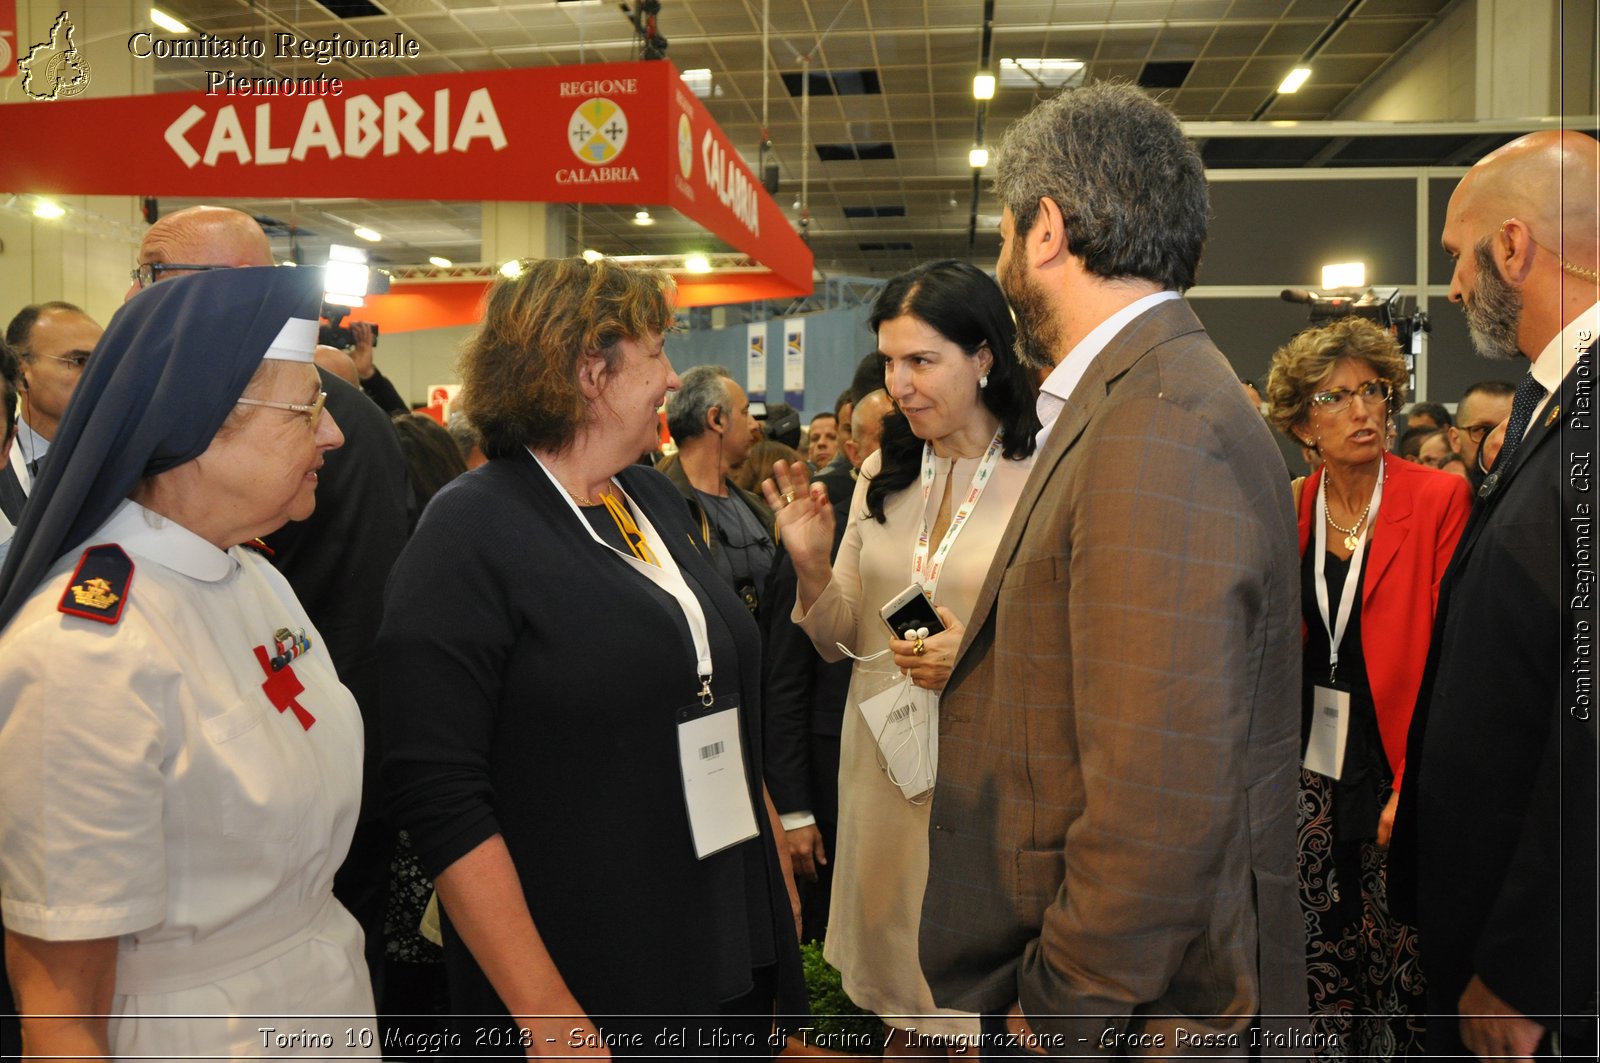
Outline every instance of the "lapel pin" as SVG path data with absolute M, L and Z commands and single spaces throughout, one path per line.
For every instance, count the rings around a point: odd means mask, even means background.
M 1544 422 L 1546 427 L 1553 425 L 1558 419 L 1561 409 L 1559 403 L 1553 405 Z

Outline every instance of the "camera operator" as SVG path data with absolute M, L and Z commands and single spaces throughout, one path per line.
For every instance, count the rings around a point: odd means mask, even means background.
M 353 342 L 348 348 L 348 352 L 356 368 L 360 381 L 361 390 L 388 414 L 410 412 L 410 407 L 392 384 L 376 367 L 374 357 L 378 328 L 370 322 L 351 321 L 347 329 Z

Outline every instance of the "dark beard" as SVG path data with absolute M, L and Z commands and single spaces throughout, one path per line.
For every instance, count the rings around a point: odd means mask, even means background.
M 1014 344 L 1014 352 L 1019 362 L 1030 369 L 1049 371 L 1055 367 L 1060 330 L 1044 292 L 1026 275 L 1026 266 L 1022 259 L 1023 240 L 1014 235 L 1006 270 L 998 271 L 1001 288 L 1011 306 L 1016 322 L 1017 331 Z
M 1486 237 L 1474 247 L 1477 275 L 1470 298 L 1463 300 L 1463 308 L 1473 345 L 1480 356 L 1490 359 L 1505 360 L 1523 357 L 1517 342 L 1517 330 L 1522 310 L 1521 294 L 1502 278 L 1493 261 L 1492 238 Z

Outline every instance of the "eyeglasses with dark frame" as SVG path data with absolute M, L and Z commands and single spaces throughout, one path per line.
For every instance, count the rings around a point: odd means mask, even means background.
M 142 289 L 149 287 L 161 279 L 161 274 L 169 272 L 199 272 L 230 268 L 226 266 L 214 264 L 194 264 L 154 262 L 150 263 L 142 263 L 130 271 L 130 278 Z
M 1358 395 L 1367 406 L 1374 406 L 1387 402 L 1392 392 L 1391 384 L 1386 380 L 1380 378 L 1368 381 L 1354 390 L 1334 388 L 1314 393 L 1310 398 L 1311 409 L 1330 414 L 1337 414 L 1348 408 L 1352 399 Z
M 320 391 L 313 404 L 305 404 L 263 399 L 243 398 L 236 400 L 236 404 L 272 408 L 298 413 L 306 417 L 308 424 L 314 432 L 318 426 L 327 400 L 327 393 Z
M 1469 437 L 1475 445 L 1481 446 L 1485 438 L 1495 428 L 1497 424 L 1479 424 L 1475 425 L 1466 425 L 1458 426 L 1458 430 Z

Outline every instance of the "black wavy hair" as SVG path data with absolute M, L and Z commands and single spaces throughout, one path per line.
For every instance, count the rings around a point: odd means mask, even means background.
M 980 393 L 981 402 L 998 418 L 1004 435 L 1002 454 L 1009 460 L 1023 460 L 1033 453 L 1040 424 L 1035 410 L 1035 387 L 1030 376 L 1014 355 L 1015 324 L 998 283 L 973 264 L 956 260 L 940 260 L 922 264 L 890 280 L 875 300 L 868 323 L 875 334 L 883 323 L 908 314 L 923 322 L 973 357 L 986 344 L 993 358 L 988 385 Z M 886 498 L 910 485 L 919 476 L 923 441 L 914 435 L 905 416 L 897 411 L 885 418 L 882 429 L 880 471 L 872 477 L 865 496 L 870 517 L 884 523 Z

